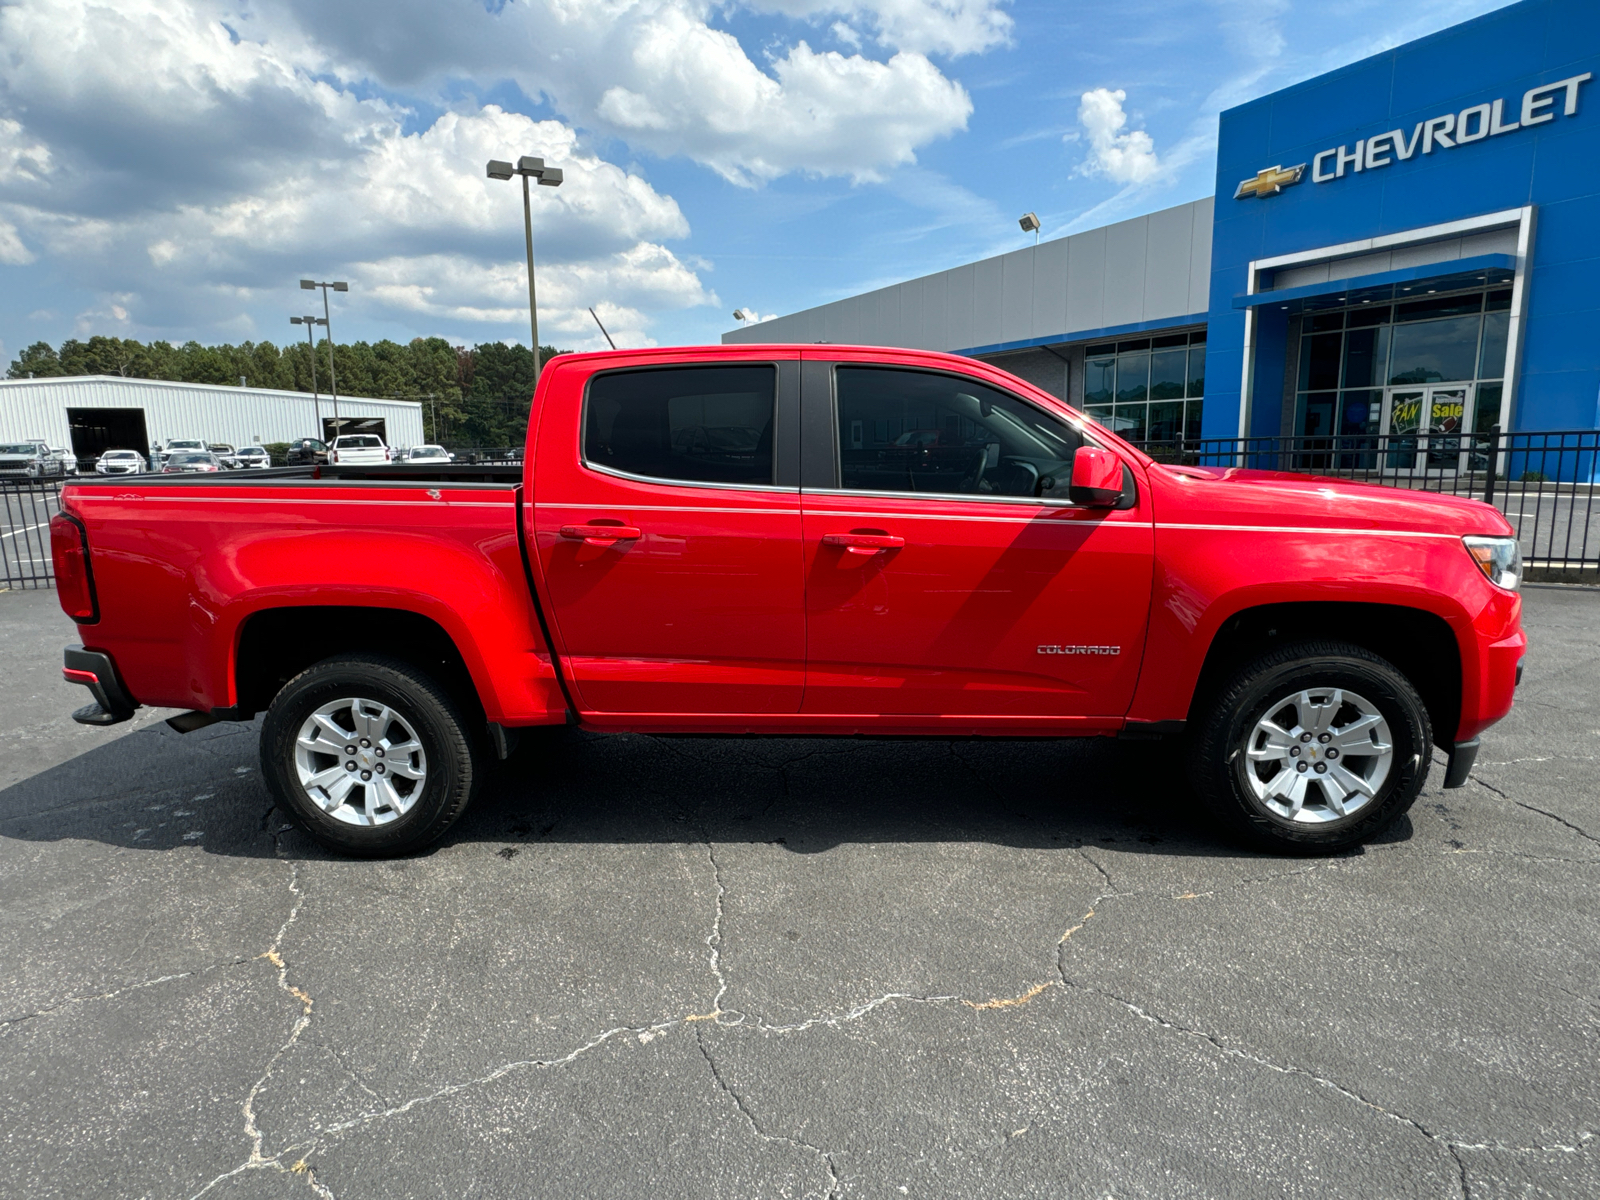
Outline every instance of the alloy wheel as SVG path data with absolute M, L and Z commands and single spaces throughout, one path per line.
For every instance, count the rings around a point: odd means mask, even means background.
M 1386 720 L 1374 704 L 1352 691 L 1335 688 L 1312 688 L 1295 691 L 1270 704 L 1244 740 L 1245 777 L 1257 801 L 1281 819 L 1302 824 L 1326 823 L 1349 817 L 1373 801 L 1388 779 L 1393 765 L 1393 740 Z
M 308 798 L 333 819 L 356 826 L 380 826 L 403 816 L 422 794 L 428 777 L 425 750 L 410 723 L 390 706 L 367 698 L 347 697 L 320 706 L 304 720 L 296 737 L 295 764 L 298 781 Z

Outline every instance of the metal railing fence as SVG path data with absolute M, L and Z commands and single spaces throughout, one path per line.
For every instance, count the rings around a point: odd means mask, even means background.
M 1600 581 L 1600 430 L 1511 432 L 1494 429 L 1484 433 L 1180 439 L 1133 442 L 1158 461 L 1199 466 L 1273 469 L 1476 498 L 1500 508 L 1515 529 L 1532 577 Z M 48 522 L 60 506 L 61 480 L 0 482 L 0 588 L 48 587 L 53 584 Z M 520 463 L 522 448 L 457 448 L 457 463 Z
M 49 520 L 60 509 L 60 481 L 0 481 L 0 588 L 14 589 L 51 587 L 54 581 L 50 547 Z
M 1481 433 L 1416 433 L 1147 440 L 1132 443 L 1160 462 L 1211 467 L 1245 467 L 1293 472 L 1480 499 L 1500 509 L 1516 531 L 1527 568 L 1556 578 L 1600 572 L 1600 517 L 1595 510 L 1600 488 L 1600 430 L 1505 432 L 1495 428 Z

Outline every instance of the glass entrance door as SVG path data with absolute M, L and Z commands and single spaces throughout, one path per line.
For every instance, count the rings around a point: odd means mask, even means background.
M 1398 387 L 1389 389 L 1385 395 L 1380 430 L 1385 448 L 1383 458 L 1384 472 L 1399 475 L 1468 470 L 1467 453 L 1469 440 L 1465 435 L 1471 427 L 1473 388 L 1469 383 L 1425 387 Z

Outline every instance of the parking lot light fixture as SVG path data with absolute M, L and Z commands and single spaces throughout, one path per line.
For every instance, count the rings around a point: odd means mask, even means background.
M 489 160 L 485 173 L 490 178 L 504 181 L 516 176 L 521 176 L 524 210 L 530 318 L 535 387 L 541 370 L 536 304 L 535 273 L 531 219 L 531 204 L 528 180 L 531 176 L 542 186 L 559 187 L 565 179 L 561 169 L 547 166 L 542 158 L 522 155 L 515 166 L 501 160 Z
M 1041 223 L 1035 212 L 1026 212 L 1019 220 L 1019 225 L 1024 232 L 1035 232 L 1035 245 L 1038 245 Z
M 336 370 L 334 362 L 334 344 L 331 333 L 331 312 L 328 300 L 328 289 L 340 292 L 348 292 L 349 286 L 347 281 L 339 281 L 325 282 L 302 278 L 300 285 L 303 290 L 321 289 L 323 294 L 325 314 L 323 319 L 317 322 L 325 327 L 330 350 L 330 389 L 333 401 L 335 429 L 340 428 L 338 409 Z
M 308 338 L 313 388 L 315 429 L 319 441 L 322 436 L 320 413 L 320 398 L 318 393 L 315 364 L 315 348 L 313 326 L 321 322 L 311 314 L 304 316 L 294 316 L 290 318 L 291 324 L 305 325 Z

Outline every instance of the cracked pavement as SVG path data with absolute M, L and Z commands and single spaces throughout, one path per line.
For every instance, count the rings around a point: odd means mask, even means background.
M 59 682 L 59 647 L 74 637 L 51 592 L 0 594 L 0 1023 L 0 1161 L 8 1193 L 42 1197 L 672 1197 L 1259 1196 L 1590 1197 L 1600 1184 L 1600 591 L 1530 586 L 1525 605 L 1532 646 L 1517 709 L 1489 734 L 1468 787 L 1442 793 L 1440 766 L 1409 818 L 1365 851 L 1322 861 L 1260 857 L 1222 840 L 1190 809 L 1170 750 L 1146 743 L 833 741 L 603 737 L 561 728 L 531 737 L 438 850 L 408 861 L 351 863 L 324 855 L 275 813 L 259 779 L 255 723 L 175 735 L 152 713 L 105 731 L 70 724 L 81 690 Z

